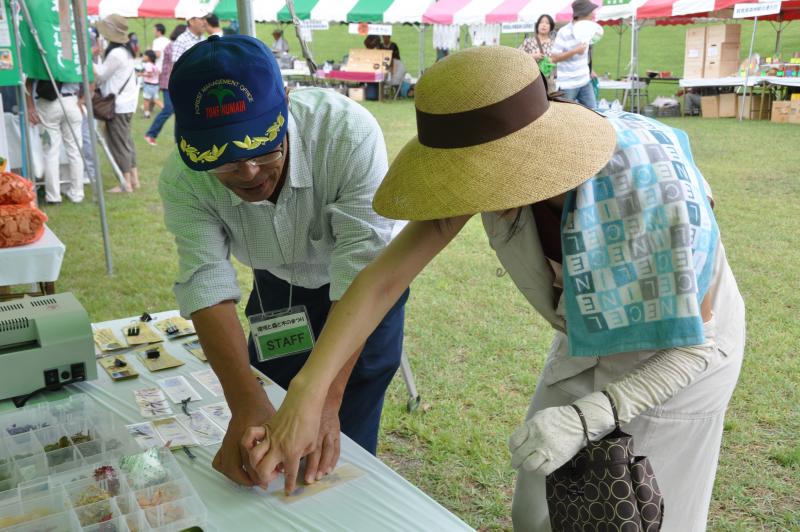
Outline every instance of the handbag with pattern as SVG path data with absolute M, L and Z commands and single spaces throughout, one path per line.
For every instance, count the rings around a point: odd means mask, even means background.
M 584 415 L 577 406 L 571 405 L 576 411 L 581 421 L 588 444 L 567 463 L 546 477 L 546 495 L 552 532 L 594 531 L 655 532 L 660 530 L 664 512 L 663 499 L 649 460 L 643 456 L 634 456 L 632 436 L 621 430 L 615 404 L 609 394 L 603 391 L 611 404 L 616 429 L 597 442 L 590 441 Z

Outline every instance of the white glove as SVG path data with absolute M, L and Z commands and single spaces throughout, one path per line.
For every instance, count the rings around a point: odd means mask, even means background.
M 661 404 L 694 382 L 702 375 L 718 365 L 721 359 L 712 338 L 700 345 L 667 349 L 655 354 L 636 368 L 605 388 L 616 404 L 620 423 L 627 423 L 644 411 Z M 509 441 L 509 447 L 512 453 L 512 466 L 516 469 L 523 468 L 527 471 L 547 475 L 558 469 L 586 445 L 581 423 L 577 413 L 571 406 L 546 408 L 536 413 L 513 433 Z M 591 441 L 600 439 L 615 427 L 609 400 L 600 392 L 592 392 L 573 403 L 583 412 Z

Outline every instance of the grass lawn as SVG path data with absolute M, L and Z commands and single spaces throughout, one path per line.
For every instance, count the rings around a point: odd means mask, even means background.
M 406 344 L 425 406 L 415 414 L 405 413 L 406 390 L 400 377 L 391 384 L 384 410 L 379 456 L 411 481 L 477 529 L 509 529 L 514 476 L 506 447 L 507 438 L 523 416 L 552 333 L 508 280 L 495 274 L 499 264 L 489 248 L 478 219 L 473 221 L 414 283 L 407 313 Z M 800 126 L 687 118 L 668 121 L 689 133 L 697 162 L 714 190 L 717 215 L 730 262 L 748 306 L 748 343 L 742 376 L 729 411 L 709 527 L 715 530 L 800 530 L 800 421 L 799 360 L 797 356 L 800 262 L 796 233 L 800 187 L 797 177 Z M 154 148 L 141 140 L 148 122 L 139 116 L 133 121 L 143 188 L 134 195 L 106 196 L 116 275 L 105 276 L 98 210 L 90 203 L 49 207 L 50 225 L 68 247 L 57 289 L 74 292 L 97 321 L 176 307 L 170 287 L 177 271 L 174 243 L 163 227 L 162 210 L 156 189 L 160 168 L 171 148 L 171 120 Z M 679 71 L 683 48 L 683 28 L 646 28 L 642 33 L 642 68 Z M 412 102 L 366 103 L 366 107 L 380 120 L 391 159 L 414 133 L 414 111 Z M 324 41 L 324 32 L 315 33 L 317 58 L 328 59 L 359 43 L 336 28 L 328 38 L 338 40 L 338 48 Z M 415 29 L 402 26 L 401 50 L 410 64 L 415 56 Z M 616 48 L 599 50 L 598 71 L 613 70 Z M 796 32 L 784 38 L 784 50 L 800 50 L 800 35 Z M 760 40 L 766 52 L 775 36 L 765 24 Z M 247 295 L 250 275 L 240 267 L 239 281 Z M 106 189 L 113 185 L 110 170 L 104 162 Z M 266 36 L 272 27 L 260 25 L 260 33 Z

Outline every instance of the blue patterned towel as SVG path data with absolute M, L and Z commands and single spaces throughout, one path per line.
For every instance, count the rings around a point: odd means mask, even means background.
M 704 337 L 700 307 L 710 282 L 719 232 L 705 191 L 703 179 L 693 160 L 686 134 L 653 120 L 630 113 L 612 112 L 605 114 L 617 132 L 617 147 L 613 158 L 599 173 L 568 194 L 562 217 L 563 274 L 567 329 L 571 354 L 577 356 L 601 356 L 636 350 L 653 350 L 703 343 Z

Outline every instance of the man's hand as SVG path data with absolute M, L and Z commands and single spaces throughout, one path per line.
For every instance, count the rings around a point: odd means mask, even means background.
M 248 453 L 260 440 L 255 439 L 259 435 L 254 435 L 248 428 L 255 426 L 261 426 L 269 421 L 275 414 L 275 409 L 265 397 L 263 404 L 237 412 L 233 414 L 221 446 L 212 462 L 212 467 L 227 477 L 238 484 L 250 486 L 263 484 L 262 480 L 254 470 L 249 467 Z
M 36 110 L 35 106 L 28 103 L 27 113 L 28 117 L 28 120 L 31 125 L 36 125 L 41 123 L 41 120 L 37 110 Z
M 341 397 L 328 397 L 322 412 L 316 449 L 306 457 L 305 483 L 310 484 L 333 471 L 340 455 L 340 430 L 339 411 L 341 403 Z
M 573 55 L 577 55 L 582 54 L 586 52 L 588 48 L 588 44 L 584 43 L 583 43 L 573 48 L 572 53 L 573 51 Z

